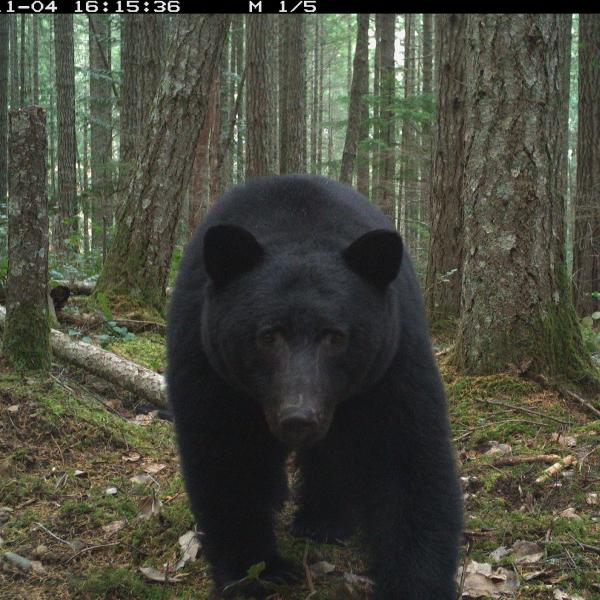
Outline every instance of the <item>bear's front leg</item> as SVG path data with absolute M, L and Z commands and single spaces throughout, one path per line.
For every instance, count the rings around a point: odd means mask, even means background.
M 455 578 L 459 554 L 459 543 L 462 530 L 462 496 L 455 467 L 453 450 L 450 443 L 443 396 L 434 389 L 427 397 L 407 394 L 393 406 L 388 405 L 386 423 L 382 419 L 376 459 L 372 461 L 372 477 L 368 492 L 368 502 L 365 529 L 370 548 L 375 589 L 374 600 L 456 600 Z
M 236 583 L 244 579 L 252 566 L 264 562 L 267 568 L 260 574 L 260 578 L 278 583 L 292 578 L 292 569 L 286 560 L 279 556 L 276 550 L 273 528 L 273 511 L 282 502 L 285 450 L 263 429 L 251 430 L 244 415 L 222 414 L 219 421 L 211 420 L 209 410 L 204 410 L 200 419 L 200 411 L 186 419 L 181 417 L 176 421 L 182 465 L 188 495 L 201 537 L 204 555 L 210 565 L 217 592 L 227 598 L 248 595 L 259 598 L 266 595 L 258 584 Z M 253 440 L 251 444 L 244 442 L 249 439 Z M 225 410 L 221 404 L 221 413 Z
M 414 471 L 404 483 L 388 481 L 381 483 L 381 502 L 373 507 L 369 518 L 367 535 L 370 543 L 375 591 L 374 600 L 456 600 L 455 576 L 457 567 L 459 537 L 462 529 L 462 511 L 458 488 L 453 478 L 439 474 L 441 479 L 433 480 Z

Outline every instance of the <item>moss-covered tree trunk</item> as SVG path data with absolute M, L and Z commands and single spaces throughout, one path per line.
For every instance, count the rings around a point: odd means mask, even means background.
M 564 200 L 566 185 L 566 149 L 568 94 L 568 64 L 570 53 L 570 15 L 536 14 L 532 15 L 469 15 L 467 27 L 467 97 L 465 174 L 463 187 L 465 239 L 461 316 L 455 355 L 455 364 L 469 372 L 482 373 L 499 371 L 510 365 L 528 365 L 535 371 L 583 384 L 592 382 L 589 354 L 585 351 L 571 299 L 564 256 Z
M 430 193 L 431 229 L 426 280 L 426 303 L 430 320 L 434 322 L 458 317 L 460 310 L 460 302 L 462 271 L 462 252 L 464 237 L 462 225 L 462 190 L 464 170 L 464 130 L 466 90 L 465 77 L 466 43 L 465 39 L 467 16 L 459 14 L 440 14 L 435 17 L 439 21 L 437 50 L 438 74 L 437 115 L 434 127 L 433 154 Z
M 591 294 L 600 291 L 600 14 L 581 14 L 579 18 L 579 86 L 576 190 L 575 207 L 575 227 L 573 247 L 573 276 L 576 307 L 581 315 L 589 315 L 600 308 L 600 301 Z
M 11 110 L 9 117 L 9 179 L 8 228 L 8 262 L 6 307 L 7 311 L 4 339 L 4 355 L 18 368 L 47 369 L 50 365 L 50 328 L 48 312 L 48 232 L 47 167 L 46 162 L 47 148 L 45 111 L 37 106 Z
M 124 203 L 117 217 L 117 229 L 114 240 L 97 284 L 97 290 L 111 299 L 123 297 L 133 303 L 163 312 L 165 308 L 166 288 L 173 248 L 183 200 L 191 175 L 197 141 L 208 107 L 209 89 L 219 66 L 230 19 L 229 15 L 188 15 L 176 17 L 164 77 L 155 99 Z

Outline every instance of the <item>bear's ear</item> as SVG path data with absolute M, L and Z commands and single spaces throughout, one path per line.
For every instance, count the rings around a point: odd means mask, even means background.
M 381 229 L 368 232 L 352 243 L 343 253 L 343 257 L 350 268 L 376 287 L 383 289 L 396 278 L 401 264 L 403 249 L 402 241 L 400 235 L 394 231 Z
M 264 255 L 264 250 L 253 235 L 244 228 L 234 225 L 223 224 L 210 227 L 206 232 L 204 238 L 204 262 L 207 273 L 217 286 L 223 286 L 230 282 L 238 276 L 254 268 L 262 259 Z

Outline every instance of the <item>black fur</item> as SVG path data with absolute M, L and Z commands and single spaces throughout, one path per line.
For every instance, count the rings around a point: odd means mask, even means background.
M 352 189 L 324 178 L 307 176 L 258 178 L 225 194 L 213 207 L 187 247 L 171 300 L 168 337 L 168 383 L 186 487 L 218 589 L 244 576 L 251 565 L 266 560 L 266 579 L 287 579 L 295 570 L 276 553 L 272 519 L 286 493 L 285 462 L 289 444 L 298 446 L 298 463 L 302 475 L 294 529 L 298 533 L 326 540 L 346 536 L 359 524 L 371 554 L 376 600 L 452 600 L 463 512 L 450 440 L 444 393 L 430 345 L 420 291 L 409 259 L 391 225 L 377 209 Z

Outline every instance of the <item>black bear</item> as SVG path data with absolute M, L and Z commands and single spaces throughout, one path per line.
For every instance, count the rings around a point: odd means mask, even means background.
M 376 600 L 455 600 L 454 580 L 462 521 L 461 498 L 451 446 L 444 392 L 431 349 L 421 295 L 411 263 L 393 226 L 370 202 L 349 187 L 321 177 L 296 175 L 254 179 L 225 193 L 212 208 L 186 248 L 171 299 L 168 334 L 168 384 L 186 488 L 218 592 L 227 595 L 231 583 L 244 578 L 250 566 L 265 561 L 264 580 L 286 579 L 295 569 L 276 551 L 272 513 L 281 505 L 287 490 L 286 455 L 294 449 L 301 475 L 294 526 L 295 533 L 326 540 L 345 536 L 359 525 L 371 558 Z M 245 592 L 261 597 L 261 588 Z

